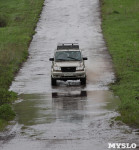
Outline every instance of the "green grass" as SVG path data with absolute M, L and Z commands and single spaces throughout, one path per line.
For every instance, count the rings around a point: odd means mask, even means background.
M 40 12 L 41 12 L 44 0 L 1 0 L 0 3 L 0 110 L 5 109 L 3 106 L 6 104 L 11 104 L 13 100 L 17 97 L 15 93 L 7 91 L 11 83 L 14 78 L 15 74 L 18 70 L 21 64 L 27 59 L 28 55 L 28 47 L 33 35 L 35 32 L 34 30 L 39 17 Z M 1 129 L 3 125 L 4 127 L 5 122 L 13 118 L 13 117 L 7 120 L 0 115 L 0 127 Z M 12 109 L 9 113 L 13 116 Z M 8 115 L 5 110 L 4 112 L 6 116 L 7 115 Z
M 121 114 L 122 115 L 117 118 L 132 126 L 136 126 L 139 127 L 139 0 L 101 0 L 102 12 L 102 26 L 104 37 L 105 38 L 108 49 L 112 57 L 116 74 L 116 81 L 115 83 L 111 85 L 111 87 L 115 94 L 119 96 L 121 103 L 118 110 Z

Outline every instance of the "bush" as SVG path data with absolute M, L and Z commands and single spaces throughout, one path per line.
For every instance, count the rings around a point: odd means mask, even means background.
M 17 98 L 17 94 L 11 91 L 9 91 L 6 89 L 2 89 L 4 88 L 0 89 L 0 106 L 6 103 L 10 104 Z
M 8 20 L 6 15 L 0 15 L 0 27 L 6 27 L 8 23 Z
M 15 116 L 15 112 L 14 112 L 9 104 L 5 104 L 1 106 L 0 107 L 0 119 L 2 119 L 8 121 L 12 120 Z

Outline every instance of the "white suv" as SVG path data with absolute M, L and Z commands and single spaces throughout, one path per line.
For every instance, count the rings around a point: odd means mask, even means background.
M 87 60 L 87 58 L 82 56 L 81 50 L 79 49 L 79 45 L 76 43 L 62 43 L 57 46 L 57 49 L 54 54 L 54 58 L 51 58 L 48 60 L 52 61 L 51 76 L 51 83 L 52 85 L 56 85 L 56 80 L 61 80 L 65 81 L 70 80 L 80 80 L 82 85 L 85 85 L 86 83 L 86 72 L 85 67 L 84 60 Z

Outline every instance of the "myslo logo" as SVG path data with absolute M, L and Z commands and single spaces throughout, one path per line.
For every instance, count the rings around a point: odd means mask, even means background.
M 109 148 L 113 149 L 111 148 L 118 149 L 134 149 L 138 146 L 134 143 L 131 144 L 127 143 L 108 143 L 108 148 L 111 149 Z

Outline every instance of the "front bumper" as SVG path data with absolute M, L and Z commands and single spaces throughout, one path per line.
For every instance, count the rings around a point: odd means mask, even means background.
M 83 78 L 87 77 L 86 76 L 86 72 L 84 71 L 69 72 L 64 72 L 58 71 L 60 72 L 56 71 L 53 71 L 51 72 L 52 78 L 60 80 L 77 80 Z

